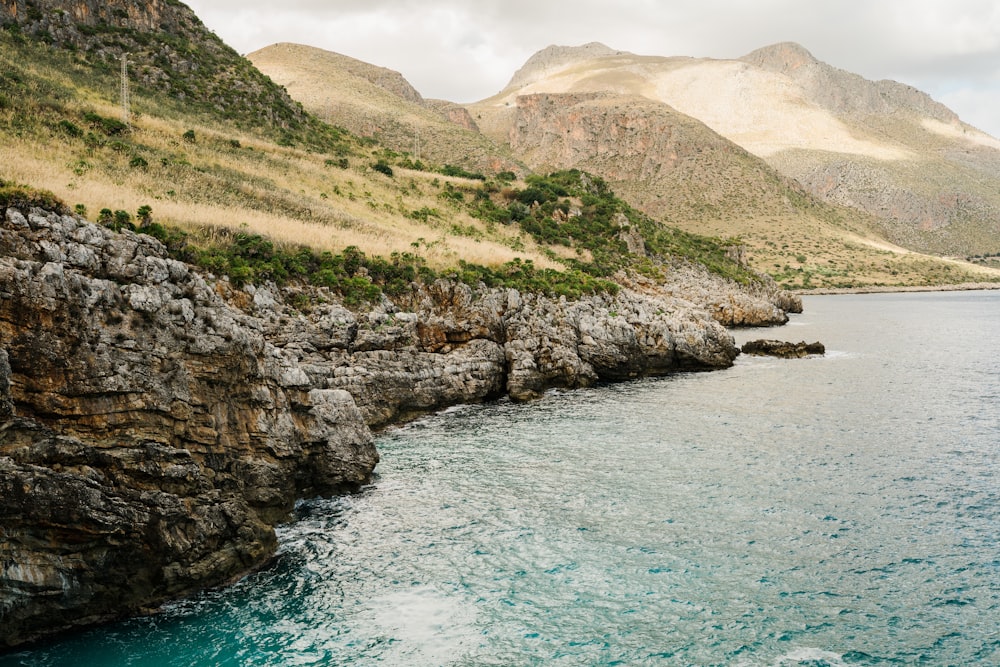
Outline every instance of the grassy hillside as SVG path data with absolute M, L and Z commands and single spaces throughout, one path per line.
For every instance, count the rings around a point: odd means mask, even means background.
M 462 107 L 424 100 L 399 73 L 335 53 L 303 45 L 283 43 L 270 46 L 248 54 L 247 58 L 264 73 L 287 89 L 290 95 L 314 115 L 349 130 L 356 135 L 377 139 L 378 143 L 397 151 L 405 151 L 426 162 L 459 165 L 470 170 L 496 172 L 506 170 L 524 171 L 523 165 L 505 145 L 494 142 L 478 131 L 473 120 Z M 450 120 L 448 111 L 459 115 Z
M 645 229 L 651 250 L 708 261 L 717 271 L 746 282 L 755 278 L 726 256 L 724 245 L 688 235 L 673 236 L 620 201 L 599 181 L 574 173 L 519 182 L 511 171 L 488 176 L 455 166 L 428 164 L 305 116 L 301 123 L 276 130 L 268 123 L 236 123 L 224 113 L 195 104 L 191 112 L 166 91 L 139 85 L 132 90 L 130 125 L 122 121 L 117 73 L 95 66 L 72 52 L 6 32 L 0 34 L 0 189 L 5 202 L 54 201 L 114 228 L 131 227 L 161 238 L 177 256 L 240 282 L 270 280 L 280 283 L 297 280 L 333 288 L 357 303 L 402 288 L 411 280 L 447 275 L 498 286 L 508 285 L 566 295 L 618 289 L 610 279 L 620 268 L 654 274 L 673 260 L 629 254 L 620 233 L 622 216 Z M 549 193 L 536 206 L 539 188 Z

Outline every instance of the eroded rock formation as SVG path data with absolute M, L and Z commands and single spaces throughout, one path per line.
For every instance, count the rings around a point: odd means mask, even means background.
M 137 613 L 200 588 L 224 583 L 269 560 L 276 546 L 273 525 L 287 518 L 296 498 L 340 492 L 366 482 L 378 459 L 369 429 L 453 404 L 499 397 L 532 398 L 551 387 L 575 387 L 683 369 L 727 367 L 737 354 L 733 339 L 709 312 L 710 304 L 671 294 L 668 287 L 636 284 L 614 296 L 602 295 L 575 301 L 440 281 L 358 314 L 324 291 L 231 286 L 170 258 L 161 244 L 146 235 L 113 232 L 68 214 L 8 208 L 0 224 L 0 646 L 20 643 L 55 631 Z M 771 319 L 784 315 L 770 295 L 746 295 L 744 306 Z
M 272 524 L 287 517 L 295 498 L 340 490 L 365 482 L 377 460 L 371 436 L 351 396 L 340 390 L 313 388 L 296 364 L 266 340 L 258 323 L 227 305 L 204 279 L 185 265 L 167 258 L 159 243 L 147 236 L 115 233 L 69 216 L 7 209 L 0 239 L 0 404 L 4 418 L 0 440 L 0 644 L 12 644 L 50 631 L 136 612 L 199 587 L 223 583 L 266 561 L 276 547 Z
M 813 355 L 825 355 L 825 346 L 819 342 L 808 343 L 803 341 L 797 343 L 770 339 L 760 339 L 745 343 L 740 350 L 745 354 L 759 356 L 772 356 L 782 358 L 800 358 Z

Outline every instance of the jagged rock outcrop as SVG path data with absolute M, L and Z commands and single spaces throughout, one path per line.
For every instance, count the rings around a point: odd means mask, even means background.
M 348 392 L 311 387 L 297 364 L 266 340 L 257 322 L 228 306 L 204 279 L 182 263 L 167 258 L 161 244 L 144 235 L 118 234 L 67 215 L 6 209 L 0 233 L 0 405 L 5 418 L 0 433 L 0 645 L 11 645 L 52 631 L 137 612 L 200 587 L 221 584 L 265 562 L 276 548 L 273 524 L 287 517 L 296 497 L 335 492 L 365 482 L 378 459 L 369 431 Z
M 732 338 L 704 307 L 650 284 L 574 301 L 439 280 L 362 314 L 346 309 L 328 291 L 309 288 L 234 287 L 170 258 L 160 242 L 141 234 L 113 232 L 66 213 L 8 208 L 0 219 L 0 549 L 0 646 L 9 646 L 56 631 L 136 613 L 205 586 L 221 584 L 267 561 L 276 547 L 273 524 L 286 518 L 296 498 L 350 489 L 366 481 L 377 460 L 369 429 L 449 405 L 501 396 L 530 399 L 551 387 L 576 387 L 684 369 L 728 367 L 738 353 Z M 773 313 L 773 298 L 760 296 L 762 302 L 761 311 Z
M 741 347 L 741 351 L 745 354 L 757 356 L 770 356 L 782 358 L 800 358 L 812 355 L 817 355 L 821 356 L 825 354 L 825 346 L 819 342 L 808 343 L 804 341 L 796 343 L 770 339 L 761 339 L 747 342 Z

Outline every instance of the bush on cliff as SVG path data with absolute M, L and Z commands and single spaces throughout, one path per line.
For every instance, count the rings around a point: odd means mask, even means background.
M 0 208 L 14 207 L 24 209 L 38 207 L 66 214 L 69 210 L 66 204 L 55 195 L 48 191 L 5 181 L 0 178 Z
M 657 222 L 618 198 L 602 178 L 573 169 L 526 177 L 524 189 L 507 188 L 494 197 L 482 187 L 470 212 L 474 216 L 487 221 L 507 223 L 516 222 L 540 244 L 577 249 L 579 257 L 561 259 L 571 269 L 595 277 L 609 277 L 619 270 L 628 269 L 656 276 L 656 265 L 677 258 L 703 264 L 713 272 L 742 284 L 760 281 L 760 277 L 732 259 L 726 251 L 738 241 L 728 241 L 684 232 Z M 646 251 L 643 256 L 630 253 L 621 235 L 634 227 L 642 237 Z

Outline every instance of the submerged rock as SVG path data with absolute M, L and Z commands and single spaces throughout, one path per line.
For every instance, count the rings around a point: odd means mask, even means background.
M 760 356 L 771 356 L 783 358 L 800 358 L 812 355 L 825 355 L 825 346 L 819 342 L 808 343 L 804 341 L 795 343 L 770 339 L 760 339 L 745 343 L 740 350 L 745 354 Z

